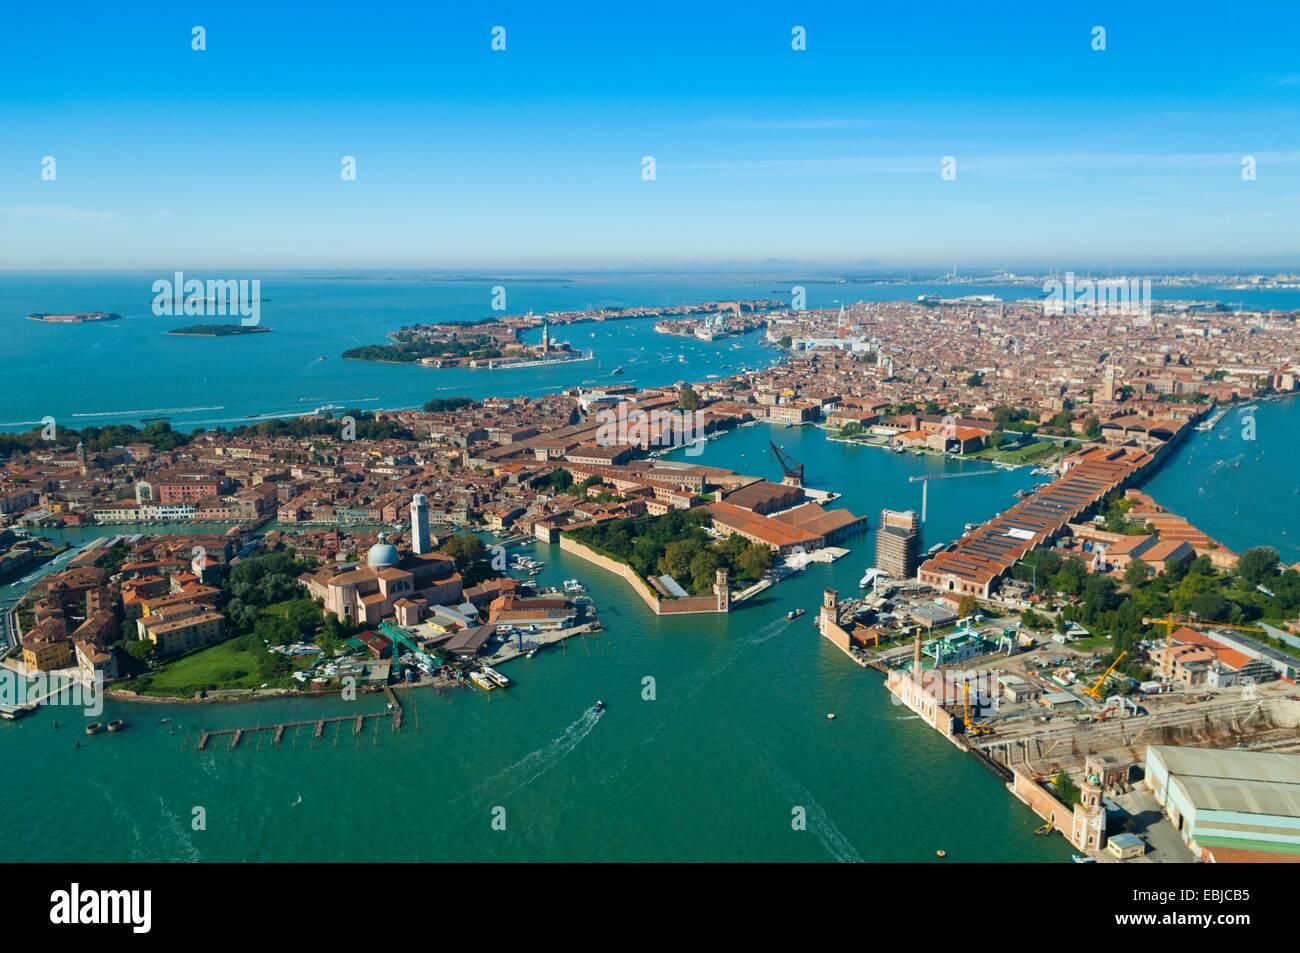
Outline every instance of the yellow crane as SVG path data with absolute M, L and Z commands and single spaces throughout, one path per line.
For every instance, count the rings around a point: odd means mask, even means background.
M 1161 668 L 1161 677 L 1168 681 L 1172 674 L 1173 661 L 1172 656 L 1172 636 L 1175 626 L 1186 625 L 1190 627 L 1201 626 L 1208 628 L 1217 628 L 1259 633 L 1265 633 L 1266 630 L 1256 627 L 1243 626 L 1225 623 L 1207 623 L 1188 617 L 1170 615 L 1162 618 L 1142 618 L 1142 624 L 1149 626 L 1162 625 L 1166 626 L 1165 639 L 1165 650 Z
M 866 638 L 871 638 L 874 647 L 878 647 L 881 633 L 877 627 L 869 627 L 858 623 L 853 633 L 858 636 L 865 642 Z
M 1088 688 L 1084 689 L 1084 693 L 1095 699 L 1100 699 L 1102 694 L 1102 686 L 1109 675 L 1113 672 L 1120 662 L 1128 653 L 1125 650 L 1120 652 L 1116 658 L 1096 682 L 1095 684 Z
M 994 734 L 994 729 L 986 724 L 974 722 L 970 715 L 969 696 L 969 681 L 963 681 L 963 720 L 966 734 L 977 737 Z

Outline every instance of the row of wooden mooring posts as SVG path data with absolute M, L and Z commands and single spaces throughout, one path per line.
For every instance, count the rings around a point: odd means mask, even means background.
M 195 749 L 201 751 L 207 749 L 212 741 L 218 737 L 230 736 L 229 749 L 237 748 L 246 735 L 265 732 L 272 732 L 272 744 L 278 748 L 287 729 L 298 729 L 305 726 L 312 726 L 314 739 L 323 739 L 327 724 L 341 724 L 349 722 L 353 723 L 353 735 L 361 735 L 367 719 L 374 719 L 377 732 L 379 719 L 392 718 L 392 731 L 400 731 L 403 723 L 403 706 L 392 689 L 386 686 L 384 690 L 389 706 L 388 711 L 354 715 L 338 716 L 327 718 L 232 729 L 203 730 Z M 182 740 L 182 749 L 186 746 Z

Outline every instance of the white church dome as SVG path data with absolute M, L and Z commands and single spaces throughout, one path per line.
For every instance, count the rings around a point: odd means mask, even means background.
M 396 565 L 400 558 L 398 551 L 394 546 L 386 542 L 384 534 L 380 533 L 378 542 L 368 549 L 367 564 L 373 568 L 381 568 Z

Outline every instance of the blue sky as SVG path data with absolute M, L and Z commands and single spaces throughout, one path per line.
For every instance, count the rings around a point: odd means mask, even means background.
M 102 3 L 10 4 L 0 11 L 0 268 L 237 267 L 340 268 L 663 268 L 786 262 L 833 267 L 1115 267 L 1300 267 L 1300 5 L 1293 3 L 973 2 L 544 4 L 318 3 L 306 14 L 295 4 L 135 3 L 123 14 Z M 340 180 L 342 156 L 356 156 L 357 181 Z M 192 26 L 207 28 L 207 51 L 190 50 Z M 506 27 L 507 51 L 490 50 L 492 26 Z M 807 29 L 807 51 L 791 51 L 791 28 Z M 57 180 L 41 181 L 41 159 L 55 156 Z M 657 180 L 640 178 L 644 155 L 656 158 Z M 956 157 L 956 180 L 940 178 L 943 156 Z M 1242 181 L 1241 159 L 1256 159 L 1257 180 Z M 1106 28 L 1106 51 L 1089 48 L 1097 24 Z

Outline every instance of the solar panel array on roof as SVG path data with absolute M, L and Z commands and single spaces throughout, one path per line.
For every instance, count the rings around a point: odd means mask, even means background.
M 1085 451 L 1086 457 L 1060 478 L 992 519 L 925 563 L 921 568 L 923 572 L 956 576 L 983 584 L 1006 571 L 1031 549 L 1053 537 L 1153 459 L 1146 452 L 1104 451 Z

